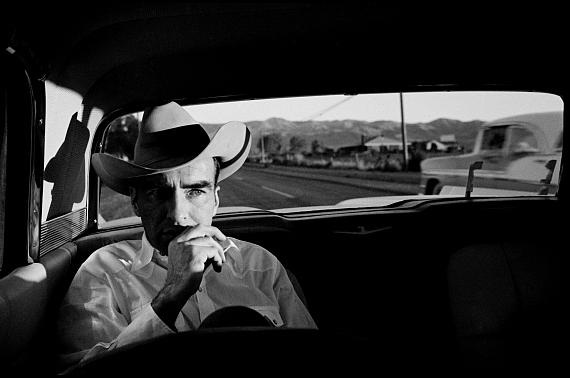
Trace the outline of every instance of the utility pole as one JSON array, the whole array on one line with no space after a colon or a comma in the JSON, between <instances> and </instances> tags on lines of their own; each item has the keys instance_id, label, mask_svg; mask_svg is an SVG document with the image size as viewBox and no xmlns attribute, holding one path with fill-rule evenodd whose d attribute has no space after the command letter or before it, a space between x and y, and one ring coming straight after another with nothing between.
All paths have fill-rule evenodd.
<instances>
[{"instance_id":1,"label":"utility pole","mask_svg":"<svg viewBox=\"0 0 570 378\"><path fill-rule=\"evenodd\" d=\"M402 135L403 153L403 167L402 167L404 171L407 171L408 161L407 140L406 128L404 115L403 94L404 93L400 92L400 97L401 119L401 131Z\"/></svg>"},{"instance_id":2,"label":"utility pole","mask_svg":"<svg viewBox=\"0 0 570 378\"><path fill-rule=\"evenodd\" d=\"M261 132L261 161L264 165L265 161L264 142L264 134L262 129Z\"/></svg>"}]
</instances>

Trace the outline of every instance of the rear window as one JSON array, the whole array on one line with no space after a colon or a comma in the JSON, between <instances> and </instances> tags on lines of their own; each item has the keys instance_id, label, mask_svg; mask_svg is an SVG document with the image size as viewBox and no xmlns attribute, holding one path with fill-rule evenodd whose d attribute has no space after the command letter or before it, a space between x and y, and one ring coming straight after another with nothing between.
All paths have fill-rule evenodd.
<instances>
[{"instance_id":1,"label":"rear window","mask_svg":"<svg viewBox=\"0 0 570 378\"><path fill-rule=\"evenodd\" d=\"M506 147L508 126L487 128L487 123L501 118L534 113L560 113L560 129L563 106L560 96L543 93L499 92L433 92L318 96L265 99L194 105L184 107L212 136L224 122L235 120L246 123L252 134L252 147L246 162L238 172L220 183L220 207L229 211L245 207L270 210L279 209L301 210L306 207L323 206L383 206L403 198L427 194L428 180L439 180L439 188L463 188L461 180L450 181L433 174L429 168L437 164L439 173L454 172L460 176L466 175L470 163L482 157L477 154L485 150L500 150ZM134 146L143 113L133 113L119 117L109 124L103 143L103 151L128 161L134 161ZM532 161L524 162L506 158L483 166L499 175L511 169L522 171L520 165L535 171L531 181L519 175L514 181L525 184L524 190L514 185L502 194L499 187L494 195L512 195L513 190L535 195L540 191L541 179L549 173ZM100 221L105 222L134 216L129 199L101 184L100 201ZM521 129L512 133L511 141L525 142L544 156L540 159L559 159L561 153L554 145L547 151L539 151L532 135ZM558 177L554 175L552 182L556 186ZM498 186L491 183L479 183L483 185Z\"/></svg>"}]
</instances>

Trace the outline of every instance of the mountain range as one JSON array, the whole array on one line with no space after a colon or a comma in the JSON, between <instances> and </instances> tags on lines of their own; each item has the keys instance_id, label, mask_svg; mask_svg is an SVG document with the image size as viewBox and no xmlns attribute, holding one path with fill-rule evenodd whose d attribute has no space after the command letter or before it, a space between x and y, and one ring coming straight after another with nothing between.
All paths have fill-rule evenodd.
<instances>
[{"instance_id":1,"label":"mountain range","mask_svg":"<svg viewBox=\"0 0 570 378\"><path fill-rule=\"evenodd\" d=\"M283 149L288 149L291 137L295 136L304 140L305 149L309 151L312 141L317 140L321 146L337 149L341 147L358 145L381 135L385 138L401 140L401 127L400 122L379 120L371 122L356 120L307 121L292 121L280 118L270 118L263 121L250 121L246 123L252 134L253 141L252 146L252 153L258 149L261 134L278 139ZM440 118L426 123L406 123L407 138L409 142L420 141L440 140L440 136L453 134L457 142L467 150L472 149L478 131L483 121L475 120L467 122L444 118ZM220 125L205 125L209 128Z\"/></svg>"}]
</instances>

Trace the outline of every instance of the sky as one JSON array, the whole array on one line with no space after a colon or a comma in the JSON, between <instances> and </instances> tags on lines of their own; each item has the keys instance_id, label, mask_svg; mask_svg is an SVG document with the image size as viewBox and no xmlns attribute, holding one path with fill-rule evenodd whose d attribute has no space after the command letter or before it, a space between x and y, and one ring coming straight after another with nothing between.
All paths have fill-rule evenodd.
<instances>
[{"instance_id":1,"label":"sky","mask_svg":"<svg viewBox=\"0 0 570 378\"><path fill-rule=\"evenodd\" d=\"M369 121L385 120L400 121L401 117L399 94L363 94L355 96L325 96L231 102L223 104L193 105L186 108L195 119L202 123L223 123L233 120L243 121L264 120L273 117L278 117L294 121L309 120L332 120L355 119ZM438 118L449 118L464 121L478 120L487 121L522 113L563 110L563 103L560 97L551 94L532 92L438 92L432 93L425 92L421 93L403 93L405 123L429 122Z\"/></svg>"}]
</instances>

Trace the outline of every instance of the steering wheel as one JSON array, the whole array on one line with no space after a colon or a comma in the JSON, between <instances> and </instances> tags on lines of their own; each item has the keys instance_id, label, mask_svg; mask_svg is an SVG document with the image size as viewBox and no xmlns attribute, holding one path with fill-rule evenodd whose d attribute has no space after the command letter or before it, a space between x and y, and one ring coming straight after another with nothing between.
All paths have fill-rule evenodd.
<instances>
[{"instance_id":1,"label":"steering wheel","mask_svg":"<svg viewBox=\"0 0 570 378\"><path fill-rule=\"evenodd\" d=\"M294 375L300 371L307 372L322 373L324 368L336 373L339 366L353 370L356 362L346 352L356 354L359 349L354 340L314 329L275 327L268 319L258 312L245 306L231 306L222 308L209 315L197 330L170 334L137 342L106 352L79 365L69 372L72 376L100 377L108 374L132 376L139 375L156 377L179 376L195 376L199 374L230 375L234 376L258 374L263 372L286 373ZM362 360L359 356L357 366L362 366ZM374 361L371 357L364 361Z\"/></svg>"},{"instance_id":2,"label":"steering wheel","mask_svg":"<svg viewBox=\"0 0 570 378\"><path fill-rule=\"evenodd\" d=\"M203 329L227 327L272 327L274 326L272 322L260 313L255 310L245 306L228 306L219 309L210 314L200 325L198 329Z\"/></svg>"}]
</instances>

